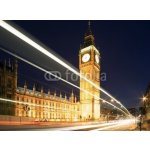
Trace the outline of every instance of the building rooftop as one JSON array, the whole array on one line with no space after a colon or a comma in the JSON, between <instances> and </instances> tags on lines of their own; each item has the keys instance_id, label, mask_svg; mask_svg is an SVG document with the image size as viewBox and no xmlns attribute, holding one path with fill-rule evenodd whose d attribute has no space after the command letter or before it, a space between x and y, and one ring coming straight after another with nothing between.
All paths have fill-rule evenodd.
<instances>
[{"instance_id":1,"label":"building rooftop","mask_svg":"<svg viewBox=\"0 0 150 150\"><path fill-rule=\"evenodd\" d=\"M55 91L54 95L51 94L49 90L49 93L45 93L41 91L42 92L40 92L33 90L27 89L20 87L18 87L16 91L19 95L20 94L25 95L23 94L34 97L43 98L49 100L60 101L58 102L63 101L68 103L72 103L71 100L71 96L68 98L67 96L63 97L60 93L60 96L57 96ZM76 103L76 97L75 96L73 97L75 101L73 102Z\"/></svg>"}]
</instances>

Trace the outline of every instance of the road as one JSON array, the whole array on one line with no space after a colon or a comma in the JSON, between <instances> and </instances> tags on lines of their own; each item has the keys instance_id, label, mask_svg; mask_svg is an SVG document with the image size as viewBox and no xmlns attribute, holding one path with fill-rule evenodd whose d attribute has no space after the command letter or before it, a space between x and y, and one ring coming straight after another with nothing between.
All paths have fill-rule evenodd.
<instances>
[{"instance_id":1,"label":"road","mask_svg":"<svg viewBox=\"0 0 150 150\"><path fill-rule=\"evenodd\" d=\"M135 124L135 120L133 119L127 119L125 120L112 121L106 122L98 122L90 123L70 124L64 124L62 125L60 124L56 126L54 125L44 125L46 124L38 125L6 125L0 126L0 130L11 131L25 131L23 130L30 131L131 131L135 130L136 126Z\"/></svg>"},{"instance_id":2,"label":"road","mask_svg":"<svg viewBox=\"0 0 150 150\"><path fill-rule=\"evenodd\" d=\"M136 128L135 121L136 120L127 119L129 120L110 121L112 122L98 124L94 125L86 125L82 126L70 127L62 128L52 129L48 129L50 130L54 130L69 131L132 131Z\"/></svg>"}]
</instances>

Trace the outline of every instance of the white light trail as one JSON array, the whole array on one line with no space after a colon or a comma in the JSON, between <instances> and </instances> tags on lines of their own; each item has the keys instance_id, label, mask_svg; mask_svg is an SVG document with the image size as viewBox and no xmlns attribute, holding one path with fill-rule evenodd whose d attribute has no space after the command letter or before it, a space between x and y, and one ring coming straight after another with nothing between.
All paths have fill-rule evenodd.
<instances>
[{"instance_id":1,"label":"white light trail","mask_svg":"<svg viewBox=\"0 0 150 150\"><path fill-rule=\"evenodd\" d=\"M68 69L77 75L81 77L80 78L84 79L85 80L101 91L107 95L111 98L112 98L122 106L123 106L124 109L130 114L128 110L115 98L103 89L95 84L91 81L85 77L77 71L61 60L47 50L41 46L37 43L35 42L31 39L13 27L4 21L1 20L0 22L0 26L16 36L22 40L27 43L31 46L35 48L37 50L49 57L64 67Z\"/></svg>"},{"instance_id":2,"label":"white light trail","mask_svg":"<svg viewBox=\"0 0 150 150\"><path fill-rule=\"evenodd\" d=\"M113 124L112 125L101 128L90 130L93 131L99 131L112 129L118 127L120 127L128 125L134 124L135 120L133 119L130 119L126 120L122 120L117 123Z\"/></svg>"},{"instance_id":3,"label":"white light trail","mask_svg":"<svg viewBox=\"0 0 150 150\"><path fill-rule=\"evenodd\" d=\"M11 103L15 103L18 104L16 103L20 104L32 106L37 107L47 108L52 110L56 110L60 111L58 110L62 111L63 110L65 112L81 112L77 110L68 110L60 108L57 108L51 107L47 105L33 104L34 103L25 102L21 102L16 100L12 100L8 99L0 98L0 101L11 102Z\"/></svg>"},{"instance_id":4,"label":"white light trail","mask_svg":"<svg viewBox=\"0 0 150 150\"><path fill-rule=\"evenodd\" d=\"M84 125L85 124L75 126L73 127L62 127L58 128L46 129L47 130L57 131L55 130L60 131L70 131L79 130L83 130L98 131L107 130L112 129L118 127L122 127L128 125L130 125L134 124L134 120L132 119L128 119L126 120L121 120L114 122L115 121L111 121L107 123L102 122L100 123L97 122L96 124L90 124L86 125L88 124ZM97 129L94 129L95 128Z\"/></svg>"},{"instance_id":5,"label":"white light trail","mask_svg":"<svg viewBox=\"0 0 150 150\"><path fill-rule=\"evenodd\" d=\"M86 129L95 128L106 126L117 124L113 122L110 123L103 123L95 124L91 125L93 124L89 125L85 125L70 127L66 127L54 129L51 130L58 130L65 131L78 130L82 130Z\"/></svg>"},{"instance_id":6,"label":"white light trail","mask_svg":"<svg viewBox=\"0 0 150 150\"><path fill-rule=\"evenodd\" d=\"M95 99L100 100L114 107L122 112L127 115L130 115L128 114L124 111L118 107L111 103L103 99L98 97L91 93L83 89L78 86L77 86L74 84L56 75L51 73L51 72L48 71L34 64L27 60L26 60L23 58L17 55L10 52L5 49L2 48L0 49L7 53L25 62L38 69L42 71L50 74L56 78L57 78L62 81L78 89L83 91L84 92L85 92L90 95L94 97Z\"/></svg>"}]
</instances>

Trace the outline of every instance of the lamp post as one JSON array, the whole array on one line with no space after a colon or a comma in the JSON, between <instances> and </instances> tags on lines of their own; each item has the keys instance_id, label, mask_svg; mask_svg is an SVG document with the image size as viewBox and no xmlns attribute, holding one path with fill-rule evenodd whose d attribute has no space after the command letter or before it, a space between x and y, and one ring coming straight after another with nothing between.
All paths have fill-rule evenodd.
<instances>
[{"instance_id":1,"label":"lamp post","mask_svg":"<svg viewBox=\"0 0 150 150\"><path fill-rule=\"evenodd\" d=\"M142 99L143 101L143 106L146 107L146 103L147 97L145 96L144 95Z\"/></svg>"},{"instance_id":2,"label":"lamp post","mask_svg":"<svg viewBox=\"0 0 150 150\"><path fill-rule=\"evenodd\" d=\"M144 95L142 99L143 103L143 107L142 114L145 115L146 115L146 111L148 104L147 106L147 102L148 98L145 96Z\"/></svg>"}]
</instances>

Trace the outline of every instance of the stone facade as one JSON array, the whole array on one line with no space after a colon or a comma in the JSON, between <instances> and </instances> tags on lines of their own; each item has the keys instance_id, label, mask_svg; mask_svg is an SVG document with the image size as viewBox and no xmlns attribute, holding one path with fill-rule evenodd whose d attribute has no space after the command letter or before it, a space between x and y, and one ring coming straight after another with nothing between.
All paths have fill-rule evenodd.
<instances>
[{"instance_id":1,"label":"stone facade","mask_svg":"<svg viewBox=\"0 0 150 150\"><path fill-rule=\"evenodd\" d=\"M79 103L73 93L71 95L69 99L65 96L64 99L60 93L60 96L57 96L56 93L54 95L50 94L50 90L47 94L42 91L40 92L35 91L35 89L31 90L27 89L26 86L23 88L17 88L16 95L17 104L16 105L16 113L15 111L16 116L20 116L34 118L37 120L44 121L44 120L49 121L78 121L80 118L80 107Z\"/></svg>"},{"instance_id":2,"label":"stone facade","mask_svg":"<svg viewBox=\"0 0 150 150\"><path fill-rule=\"evenodd\" d=\"M41 89L41 92L36 91L36 87L34 85L32 90L27 89L27 85L25 84L23 88L17 86L17 66L18 68L17 62L12 63L4 61L5 62L0 63L0 97L7 99L10 99L15 102L10 102L0 101L0 114L3 115L7 115L23 117L35 118L35 120L59 121L78 121L80 118L80 105L75 95L74 97L73 91L68 99L65 95L65 97L62 97L62 95L58 96L54 92L53 96L50 92L46 93L43 92L43 89Z\"/></svg>"},{"instance_id":3,"label":"stone facade","mask_svg":"<svg viewBox=\"0 0 150 150\"><path fill-rule=\"evenodd\" d=\"M92 81L97 87L100 87L100 54L96 47L93 34L91 33L90 24L87 33L85 34L83 46L81 48L79 54L79 66L81 75L85 76L88 80ZM80 89L81 87L80 93L81 111L81 117L86 120L88 119L95 120L100 118L100 99L99 101L100 95L100 90L99 90L94 86L86 80L80 78ZM83 90L81 89L86 89L87 93Z\"/></svg>"}]
</instances>

